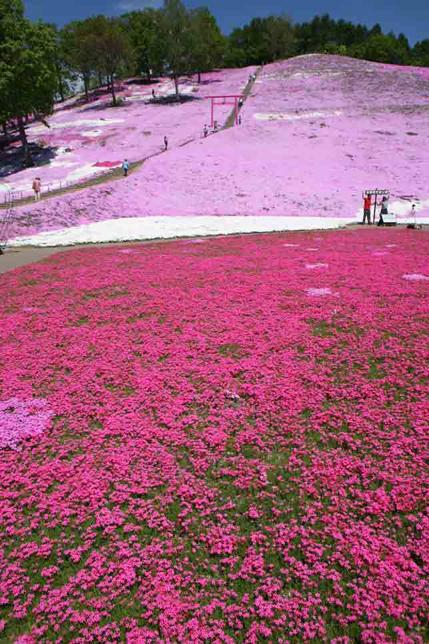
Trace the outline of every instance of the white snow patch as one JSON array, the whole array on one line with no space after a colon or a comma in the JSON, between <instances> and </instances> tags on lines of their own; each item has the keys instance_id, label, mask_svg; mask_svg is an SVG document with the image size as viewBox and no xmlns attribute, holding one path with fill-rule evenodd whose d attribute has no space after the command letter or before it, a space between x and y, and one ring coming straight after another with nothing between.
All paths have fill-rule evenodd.
<instances>
[{"instance_id":1,"label":"white snow patch","mask_svg":"<svg viewBox=\"0 0 429 644\"><path fill-rule=\"evenodd\" d=\"M85 243L100 243L155 239L169 239L177 237L185 237L245 233L299 230L332 229L340 228L351 222L344 218L297 217L235 216L207 216L157 217L144 217L111 219L62 229L49 231L25 237L20 237L10 240L9 246L64 246Z\"/></svg>"}]
</instances>

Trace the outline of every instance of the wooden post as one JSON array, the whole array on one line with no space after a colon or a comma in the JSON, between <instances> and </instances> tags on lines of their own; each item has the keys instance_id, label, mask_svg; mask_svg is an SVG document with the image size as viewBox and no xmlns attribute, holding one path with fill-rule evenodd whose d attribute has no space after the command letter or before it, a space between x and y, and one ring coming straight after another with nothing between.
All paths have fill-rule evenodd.
<instances>
[{"instance_id":1,"label":"wooden post","mask_svg":"<svg viewBox=\"0 0 429 644\"><path fill-rule=\"evenodd\" d=\"M376 217L377 201L377 190L379 189L376 189L375 194L373 215L373 224L375 224Z\"/></svg>"}]
</instances>

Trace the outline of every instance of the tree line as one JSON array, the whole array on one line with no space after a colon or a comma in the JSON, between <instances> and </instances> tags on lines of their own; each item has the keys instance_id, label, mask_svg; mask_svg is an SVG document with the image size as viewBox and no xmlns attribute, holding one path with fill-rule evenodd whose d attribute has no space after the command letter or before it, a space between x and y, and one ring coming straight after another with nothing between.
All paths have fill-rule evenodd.
<instances>
[{"instance_id":1,"label":"tree line","mask_svg":"<svg viewBox=\"0 0 429 644\"><path fill-rule=\"evenodd\" d=\"M104 86L111 92L113 107L118 104L114 80L132 76L145 77L149 82L153 76L168 75L174 80L177 98L179 95L179 76L192 73L200 75L214 68L258 65L305 53L331 53L387 63L429 66L429 39L416 43L412 48L404 34L384 33L379 24L371 28L342 20L334 20L329 15L317 16L310 22L295 24L285 15L256 18L246 25L233 31L229 36L223 35L215 18L207 8L188 9L181 0L164 0L161 9L150 8L130 12L114 18L101 15L70 23L59 29L54 25L25 19L23 0L0 0L0 120L6 140L8 135L7 124L13 122L18 129L25 151L27 162L31 162L25 130L26 119L31 115L41 120L52 111L55 100L65 100L81 82L87 101L91 89Z\"/></svg>"}]
</instances>

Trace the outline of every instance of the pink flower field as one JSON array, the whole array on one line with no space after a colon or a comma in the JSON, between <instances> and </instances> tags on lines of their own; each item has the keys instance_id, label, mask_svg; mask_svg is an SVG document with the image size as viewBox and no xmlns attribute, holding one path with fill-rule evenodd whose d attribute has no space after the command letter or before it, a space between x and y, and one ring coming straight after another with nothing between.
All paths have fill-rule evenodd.
<instances>
[{"instance_id":1,"label":"pink flower field","mask_svg":"<svg viewBox=\"0 0 429 644\"><path fill-rule=\"evenodd\" d=\"M161 103L174 92L174 83L168 79L161 79L150 84L142 85L130 80L117 87L118 99L124 103L116 108L111 106L111 95L104 90L93 91L89 104L80 96L58 104L52 117L48 118L49 128L38 122L31 124L27 130L29 141L52 151L53 158L46 164L7 175L2 179L2 172L7 170L9 163L8 154L0 160L0 196L10 191L31 194L32 181L37 176L42 176L44 188L56 189L67 183L73 184L120 166L125 157L131 162L143 160L159 153L163 148L163 136L168 135L170 147L178 147L200 138L205 124L210 125L210 103L205 97L215 94L240 93L246 86L253 67L234 70L224 70L203 74L200 85L195 77L181 78L180 93L185 102L178 105ZM223 124L231 111L231 107L220 105L217 111L218 124ZM152 88L156 98L160 103L152 103Z\"/></svg>"},{"instance_id":2,"label":"pink flower field","mask_svg":"<svg viewBox=\"0 0 429 644\"><path fill-rule=\"evenodd\" d=\"M33 644L40 642L244 642L423 643L429 640L429 478L428 423L429 238L424 231L372 230L262 235L75 250L6 274L1 281L0 480L0 641Z\"/></svg>"},{"instance_id":3,"label":"pink flower field","mask_svg":"<svg viewBox=\"0 0 429 644\"><path fill-rule=\"evenodd\" d=\"M17 209L11 231L11 237L34 235L38 233L128 217L150 217L242 216L301 217L305 228L305 218L338 218L346 223L362 217L362 191L369 188L382 188L391 190L391 211L399 217L409 217L412 203L416 203L418 218L427 221L429 216L429 193L427 183L429 163L429 131L428 127L429 77L427 69L391 66L334 56L308 55L265 66L259 74L243 107L241 126L223 130L205 139L201 138L202 127L209 117L209 102L202 100L175 106L146 105L137 101L128 108L98 112L108 118L121 114L126 121L112 126L113 138L93 137L75 153L83 160L116 161L127 154L131 158L142 158L158 150L164 131L170 135L171 150L149 159L126 180L116 181ZM209 76L196 96L242 91L249 74L248 70L227 70ZM224 123L231 108L221 106L215 115ZM79 124L83 110L72 111ZM63 130L54 130L59 145ZM69 113L56 118L71 119Z\"/></svg>"}]
</instances>

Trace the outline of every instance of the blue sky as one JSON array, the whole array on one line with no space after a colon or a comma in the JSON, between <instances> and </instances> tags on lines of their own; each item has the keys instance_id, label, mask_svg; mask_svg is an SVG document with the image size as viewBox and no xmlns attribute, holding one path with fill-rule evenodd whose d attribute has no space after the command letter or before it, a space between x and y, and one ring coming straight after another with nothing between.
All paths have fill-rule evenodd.
<instances>
[{"instance_id":1,"label":"blue sky","mask_svg":"<svg viewBox=\"0 0 429 644\"><path fill-rule=\"evenodd\" d=\"M208 6L217 19L224 32L229 33L233 27L243 25L253 17L285 12L298 22L310 19L317 14L328 13L335 18L341 18L370 25L379 22L386 31L392 30L396 33L404 32L413 44L417 40L429 38L429 0L348 0L291 0L287 2L283 0L184 0L188 7ZM69 21L100 13L108 15L118 15L128 10L144 8L146 6L160 6L161 0L25 0L27 15L33 19L40 18L61 25Z\"/></svg>"}]
</instances>

